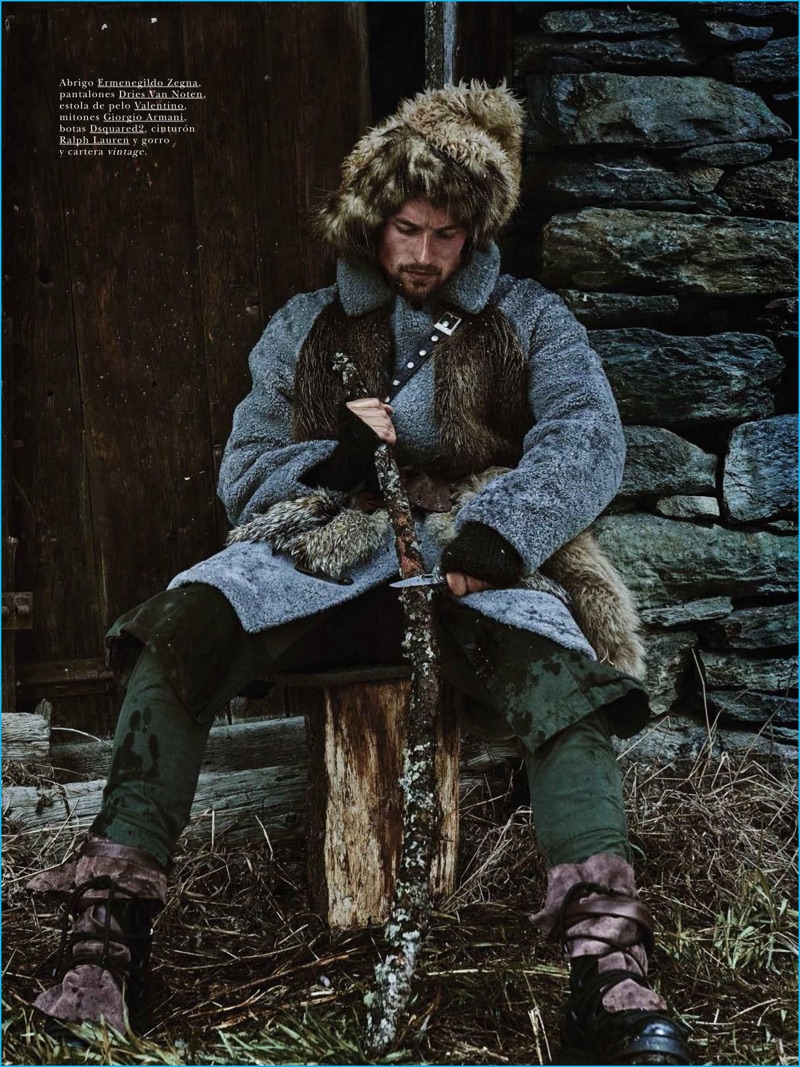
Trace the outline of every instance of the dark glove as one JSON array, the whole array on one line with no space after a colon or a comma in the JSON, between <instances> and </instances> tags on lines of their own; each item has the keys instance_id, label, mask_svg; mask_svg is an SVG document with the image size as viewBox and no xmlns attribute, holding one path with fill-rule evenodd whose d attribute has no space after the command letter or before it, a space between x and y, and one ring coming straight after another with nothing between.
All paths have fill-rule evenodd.
<instances>
[{"instance_id":1,"label":"dark glove","mask_svg":"<svg viewBox=\"0 0 800 1067\"><path fill-rule=\"evenodd\" d=\"M377 482L374 463L374 453L381 441L372 429L343 403L338 413L338 432L339 442L330 457L313 467L301 479L304 484L314 488L321 487L337 490L348 491L365 483L367 488L377 492Z\"/></svg>"},{"instance_id":2,"label":"dark glove","mask_svg":"<svg viewBox=\"0 0 800 1067\"><path fill-rule=\"evenodd\" d=\"M514 547L492 528L481 523L473 522L465 524L456 537L443 551L440 565L443 572L457 571L488 582L499 587L506 587L514 584L522 577L525 568L522 558Z\"/></svg>"}]
</instances>

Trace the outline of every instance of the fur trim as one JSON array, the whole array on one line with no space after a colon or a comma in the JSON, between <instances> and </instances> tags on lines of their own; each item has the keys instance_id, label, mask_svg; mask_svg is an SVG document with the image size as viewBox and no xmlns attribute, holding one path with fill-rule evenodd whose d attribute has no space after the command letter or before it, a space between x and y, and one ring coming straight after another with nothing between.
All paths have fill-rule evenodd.
<instances>
[{"instance_id":1,"label":"fur trim","mask_svg":"<svg viewBox=\"0 0 800 1067\"><path fill-rule=\"evenodd\" d=\"M553 594L565 603L600 660L642 681L646 673L644 649L640 640L641 624L632 596L621 576L600 548L590 531L585 531L561 548L534 573L523 578L521 585ZM455 537L455 518L461 508L494 479L509 469L504 467L492 467L457 484L451 496L453 507L449 513L430 515L425 518L426 533L442 548Z\"/></svg>"},{"instance_id":2,"label":"fur trim","mask_svg":"<svg viewBox=\"0 0 800 1067\"><path fill-rule=\"evenodd\" d=\"M319 439L337 439L339 435L339 411L348 397L340 375L331 367L331 355L340 350L354 358L371 396L384 397L393 359L393 343L389 322L389 311L383 308L368 314L350 318L345 313L337 298L317 318L302 345L295 372L292 417L293 438L297 442Z\"/></svg>"},{"instance_id":3,"label":"fur trim","mask_svg":"<svg viewBox=\"0 0 800 1067\"><path fill-rule=\"evenodd\" d=\"M372 258L376 236L385 221L411 197L424 196L453 214L468 227L477 246L481 247L495 238L514 212L519 196L522 134L524 109L503 82L496 89L477 81L423 92L401 104L397 112L363 136L343 162L340 190L329 195L316 215L317 235L340 256L356 261Z\"/></svg>"},{"instance_id":4,"label":"fur trim","mask_svg":"<svg viewBox=\"0 0 800 1067\"><path fill-rule=\"evenodd\" d=\"M600 660L640 680L644 679L646 671L644 649L640 639L641 623L631 594L620 575L600 548L591 532L585 531L557 551L542 567L542 572L564 586L571 596L573 616Z\"/></svg>"},{"instance_id":5,"label":"fur trim","mask_svg":"<svg viewBox=\"0 0 800 1067\"><path fill-rule=\"evenodd\" d=\"M585 531L557 551L538 571L525 576L519 585L551 594L565 603L600 660L622 672L642 680L645 674L645 654L640 640L641 624L630 592L589 531ZM265 513L230 531L226 544L247 541L270 543L274 551L288 554L297 568L341 580L349 569L371 558L385 543L391 528L386 510L369 513L342 505L338 496L323 488L301 498L277 503ZM425 531L432 542L442 548L455 537L455 519L460 509L495 478L509 470L505 467L492 467L454 485L451 496L453 506L448 513L431 513L425 517Z\"/></svg>"},{"instance_id":6,"label":"fur trim","mask_svg":"<svg viewBox=\"0 0 800 1067\"><path fill-rule=\"evenodd\" d=\"M524 436L533 421L527 397L526 362L518 337L504 315L491 304L476 316L468 316L453 335L438 342L434 353L434 410L439 428L441 455L431 471L450 480L462 478L469 472L495 464L515 464L521 456ZM338 438L338 411L346 398L341 379L330 368L330 353L343 350L354 357L373 396L384 396L394 355L388 307L360 317L348 317L337 299L320 314L302 346L295 375L295 399L293 409L293 432L295 441Z\"/></svg>"},{"instance_id":7,"label":"fur trim","mask_svg":"<svg viewBox=\"0 0 800 1067\"><path fill-rule=\"evenodd\" d=\"M383 544L389 530L388 513L383 509L370 514L363 511L342 506L330 491L322 489L300 498L275 504L265 514L256 516L249 522L233 529L228 536L226 544L247 541L267 543L277 552L288 554L297 568L338 580L344 578L347 570L371 557Z\"/></svg>"}]
</instances>

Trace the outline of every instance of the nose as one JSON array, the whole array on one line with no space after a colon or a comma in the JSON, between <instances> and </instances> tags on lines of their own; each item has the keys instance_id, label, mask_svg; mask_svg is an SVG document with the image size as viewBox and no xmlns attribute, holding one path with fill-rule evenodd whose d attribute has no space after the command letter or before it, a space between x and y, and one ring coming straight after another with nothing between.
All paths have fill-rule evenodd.
<instances>
[{"instance_id":1,"label":"nose","mask_svg":"<svg viewBox=\"0 0 800 1067\"><path fill-rule=\"evenodd\" d=\"M422 266L427 265L431 259L431 234L421 234L417 240L415 251L415 258L418 264Z\"/></svg>"}]
</instances>

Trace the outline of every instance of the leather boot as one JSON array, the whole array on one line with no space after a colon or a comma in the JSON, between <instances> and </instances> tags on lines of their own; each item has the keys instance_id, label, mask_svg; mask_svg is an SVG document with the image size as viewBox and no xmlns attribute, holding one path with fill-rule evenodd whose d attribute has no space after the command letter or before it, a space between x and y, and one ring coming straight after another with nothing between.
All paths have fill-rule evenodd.
<instances>
[{"instance_id":1,"label":"leather boot","mask_svg":"<svg viewBox=\"0 0 800 1067\"><path fill-rule=\"evenodd\" d=\"M570 959L570 990L562 1036L561 1054L556 1062L564 1064L691 1064L686 1028L669 1016L666 1003L647 982L647 957L653 945L653 918L638 900L632 867L619 857L609 854L597 854L580 864L562 864L548 873L548 893L544 909L531 919L547 934L561 940Z\"/></svg>"},{"instance_id":2,"label":"leather boot","mask_svg":"<svg viewBox=\"0 0 800 1067\"><path fill-rule=\"evenodd\" d=\"M128 1027L140 1033L150 1026L148 989L152 919L166 901L166 875L157 862L141 850L89 835L78 857L33 877L27 884L30 891L53 894L64 903L61 944L53 973L58 982L37 997L32 1006L46 1016L53 1030L61 1024L85 1024L104 1025L123 1034Z\"/></svg>"}]
</instances>

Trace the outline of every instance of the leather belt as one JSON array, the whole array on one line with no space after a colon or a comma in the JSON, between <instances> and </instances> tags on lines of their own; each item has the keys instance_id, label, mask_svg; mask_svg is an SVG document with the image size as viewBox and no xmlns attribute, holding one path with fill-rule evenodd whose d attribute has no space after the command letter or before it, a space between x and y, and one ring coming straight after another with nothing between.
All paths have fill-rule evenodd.
<instances>
[{"instance_id":1,"label":"leather belt","mask_svg":"<svg viewBox=\"0 0 800 1067\"><path fill-rule=\"evenodd\" d=\"M401 468L401 477L411 505L429 512L449 512L451 508L451 484L444 479L413 467Z\"/></svg>"}]
</instances>

